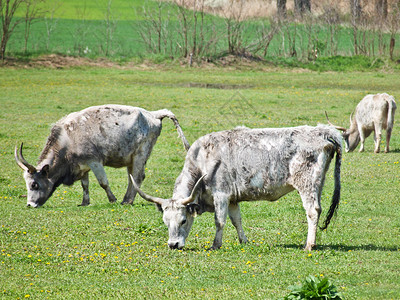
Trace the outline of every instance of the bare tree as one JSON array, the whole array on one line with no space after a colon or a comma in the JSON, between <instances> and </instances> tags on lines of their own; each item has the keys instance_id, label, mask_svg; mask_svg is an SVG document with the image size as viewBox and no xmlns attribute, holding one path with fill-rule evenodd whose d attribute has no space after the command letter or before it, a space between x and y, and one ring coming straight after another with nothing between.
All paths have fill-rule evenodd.
<instances>
[{"instance_id":1,"label":"bare tree","mask_svg":"<svg viewBox=\"0 0 400 300\"><path fill-rule=\"evenodd\" d=\"M390 14L388 14L388 20L387 24L390 34L390 46L389 51L390 59L393 60L393 54L396 42L396 36L400 29L400 1L395 1L397 2L393 3L392 8Z\"/></svg>"},{"instance_id":2,"label":"bare tree","mask_svg":"<svg viewBox=\"0 0 400 300\"><path fill-rule=\"evenodd\" d=\"M221 36L220 29L218 29L214 18L209 14L205 14L205 0L195 0L193 4L193 14L191 26L192 26L191 53L189 54L191 61L193 57L200 57L206 55L211 55L217 53L217 45Z\"/></svg>"},{"instance_id":3,"label":"bare tree","mask_svg":"<svg viewBox=\"0 0 400 300\"><path fill-rule=\"evenodd\" d=\"M60 8L62 4L62 0L59 0L52 2L50 6L49 7L49 16L45 16L44 19L46 30L46 51L49 51L50 45L50 41L52 33L55 31L59 19L54 18L55 12Z\"/></svg>"},{"instance_id":4,"label":"bare tree","mask_svg":"<svg viewBox=\"0 0 400 300\"><path fill-rule=\"evenodd\" d=\"M323 24L321 27L321 19L311 14L308 14L303 17L304 28L302 30L304 31L307 38L307 48L306 46L307 53L306 53L308 60L313 61L317 59L318 55L323 53L325 51L327 44L327 40L322 40L321 35L322 28L326 28ZM304 35L300 35L300 42L302 37Z\"/></svg>"},{"instance_id":5,"label":"bare tree","mask_svg":"<svg viewBox=\"0 0 400 300\"><path fill-rule=\"evenodd\" d=\"M46 11L42 8L40 6L41 3L45 1L46 0L26 0L24 1L25 5L25 12L24 21L25 25L24 36L24 50L25 54L27 51L27 46L30 34L31 25L40 18L42 18L44 15Z\"/></svg>"},{"instance_id":6,"label":"bare tree","mask_svg":"<svg viewBox=\"0 0 400 300\"><path fill-rule=\"evenodd\" d=\"M87 36L90 30L90 27L86 18L87 14L87 7L86 2L85 0L82 10L78 7L76 7L76 12L77 20L75 29L72 33L73 38L74 42L74 51L76 51L78 55L86 54L87 53L91 51L86 44Z\"/></svg>"},{"instance_id":7,"label":"bare tree","mask_svg":"<svg viewBox=\"0 0 400 300\"><path fill-rule=\"evenodd\" d=\"M156 7L144 5L143 10L144 20L138 26L135 22L135 27L142 39L146 47L148 52L153 53L166 53L169 36L168 26L170 22L169 17L169 10L167 6L166 8L166 3L162 1L158 1ZM172 43L171 38L169 43ZM165 14L168 17L164 17ZM172 51L172 48L169 49Z\"/></svg>"},{"instance_id":8,"label":"bare tree","mask_svg":"<svg viewBox=\"0 0 400 300\"><path fill-rule=\"evenodd\" d=\"M359 20L362 14L362 11L361 0L350 0L350 7L352 19Z\"/></svg>"},{"instance_id":9,"label":"bare tree","mask_svg":"<svg viewBox=\"0 0 400 300\"><path fill-rule=\"evenodd\" d=\"M388 15L388 0L374 0L376 1L375 4L376 14L384 19L386 19Z\"/></svg>"},{"instance_id":10,"label":"bare tree","mask_svg":"<svg viewBox=\"0 0 400 300\"><path fill-rule=\"evenodd\" d=\"M112 6L112 0L109 0L106 7L105 11L103 25L104 29L103 36L104 34L104 39L102 37L101 41L102 41L100 48L104 54L105 56L109 56L111 50L114 37L114 34L117 27L117 18L113 15ZM105 39L105 44L104 46L103 42Z\"/></svg>"},{"instance_id":11,"label":"bare tree","mask_svg":"<svg viewBox=\"0 0 400 300\"><path fill-rule=\"evenodd\" d=\"M279 31L281 35L281 46L279 50L279 55L288 55L291 57L297 57L297 50L298 24L299 23L295 22L294 16L289 16L284 20L280 19L279 24Z\"/></svg>"},{"instance_id":12,"label":"bare tree","mask_svg":"<svg viewBox=\"0 0 400 300\"><path fill-rule=\"evenodd\" d=\"M322 7L323 12L321 16L325 24L327 24L328 29L327 44L329 51L329 55L337 55L338 45L338 36L341 28L340 23L340 17L338 4L330 3L325 3Z\"/></svg>"},{"instance_id":13,"label":"bare tree","mask_svg":"<svg viewBox=\"0 0 400 300\"><path fill-rule=\"evenodd\" d=\"M353 34L354 52L357 56L359 54L358 35L361 17L362 15L361 0L350 0L351 19L351 23Z\"/></svg>"},{"instance_id":14,"label":"bare tree","mask_svg":"<svg viewBox=\"0 0 400 300\"><path fill-rule=\"evenodd\" d=\"M304 14L308 12L311 12L311 4L310 0L294 0L295 8L295 14L299 16L303 17Z\"/></svg>"},{"instance_id":15,"label":"bare tree","mask_svg":"<svg viewBox=\"0 0 400 300\"><path fill-rule=\"evenodd\" d=\"M1 30L0 55L2 62L4 62L6 49L9 40L13 32L17 25L23 21L23 19L15 19L14 16L16 11L25 0L0 0L0 4Z\"/></svg>"},{"instance_id":16,"label":"bare tree","mask_svg":"<svg viewBox=\"0 0 400 300\"><path fill-rule=\"evenodd\" d=\"M277 0L277 12L278 18L286 18L287 15L286 0Z\"/></svg>"},{"instance_id":17,"label":"bare tree","mask_svg":"<svg viewBox=\"0 0 400 300\"><path fill-rule=\"evenodd\" d=\"M187 57L189 53L188 44L189 46L188 39L189 25L190 21L188 20L190 16L188 14L185 8L185 4L184 0L179 0L178 7L178 19L180 23L180 28L181 30L179 32L181 36L183 41L183 45L180 45L180 49L182 49L182 53L184 57Z\"/></svg>"},{"instance_id":18,"label":"bare tree","mask_svg":"<svg viewBox=\"0 0 400 300\"><path fill-rule=\"evenodd\" d=\"M262 53L264 57L267 55L268 49L272 40L276 34L279 30L279 23L276 18L271 17L268 21L264 20L260 21L260 23L257 29L257 36L255 40L251 43L249 43L246 47L249 51L255 54L262 50ZM270 23L269 27L266 23Z\"/></svg>"},{"instance_id":19,"label":"bare tree","mask_svg":"<svg viewBox=\"0 0 400 300\"><path fill-rule=\"evenodd\" d=\"M243 10L244 0L238 0L238 6L234 5L235 0L229 0L229 6L230 10L226 13L225 18L226 30L226 34L228 45L228 53L233 54L238 54L243 51L241 51L242 46L243 20Z\"/></svg>"}]
</instances>

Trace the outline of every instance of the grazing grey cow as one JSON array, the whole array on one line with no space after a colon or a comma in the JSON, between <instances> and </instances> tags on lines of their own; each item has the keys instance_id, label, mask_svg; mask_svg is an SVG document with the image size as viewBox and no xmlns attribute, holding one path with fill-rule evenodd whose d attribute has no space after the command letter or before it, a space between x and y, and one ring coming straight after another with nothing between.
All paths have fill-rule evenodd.
<instances>
[{"instance_id":1,"label":"grazing grey cow","mask_svg":"<svg viewBox=\"0 0 400 300\"><path fill-rule=\"evenodd\" d=\"M359 151L360 152L364 151L364 143L366 138L374 131L374 138L375 146L374 153L380 153L380 146L382 130L386 130L386 142L385 153L389 152L389 145L394 122L394 117L396 108L396 103L394 97L385 93L381 94L367 95L360 101L356 108L354 118L350 117L350 128L348 129L339 126L335 126L338 130L342 130L345 143L345 152L353 152L361 140L361 145ZM326 114L329 123L334 126L329 120Z\"/></svg>"},{"instance_id":2,"label":"grazing grey cow","mask_svg":"<svg viewBox=\"0 0 400 300\"><path fill-rule=\"evenodd\" d=\"M77 180L81 180L83 191L82 207L90 204L89 193L89 181L88 172L92 169L101 187L106 191L109 202L115 202L116 198L111 191L103 165L116 168L127 167L128 174L132 174L139 185L145 177L144 168L162 128L162 118L167 117L173 121L187 151L189 149L189 145L174 114L166 109L150 112L141 108L119 105L92 106L81 111L72 113L58 121L52 128L46 144L40 156L39 161L36 167L28 163L22 155L22 143L19 149L15 148L15 160L23 170L28 192L27 206L39 207L47 201L57 187L62 184L71 185ZM132 204L136 194L128 177L128 188L123 200L122 204Z\"/></svg>"},{"instance_id":3,"label":"grazing grey cow","mask_svg":"<svg viewBox=\"0 0 400 300\"><path fill-rule=\"evenodd\" d=\"M132 179L134 186L142 198L160 205L163 211L163 219L168 228L169 234L169 248L183 248L193 222L194 215L206 212L215 212L216 235L211 249L221 248L223 230L228 214L237 231L240 243L248 241L242 228L239 202L261 200L273 201L294 190L299 192L307 215L308 233L305 249L310 251L316 244L316 236L317 226L321 212L321 195L327 170L334 155L336 152L335 179L335 189L323 229L327 227L339 203L340 194L341 136L339 132L331 126L321 125L315 127L304 126L291 128L267 129L250 129L242 127L227 131L212 133L199 138L188 151L183 169L176 181L172 199L163 199L145 194Z\"/></svg>"}]
</instances>

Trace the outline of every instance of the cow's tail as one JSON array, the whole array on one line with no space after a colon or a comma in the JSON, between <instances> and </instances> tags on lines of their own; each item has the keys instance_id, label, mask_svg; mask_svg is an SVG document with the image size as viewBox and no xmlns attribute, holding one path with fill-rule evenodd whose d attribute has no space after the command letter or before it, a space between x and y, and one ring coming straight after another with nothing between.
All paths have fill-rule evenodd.
<instances>
[{"instance_id":1,"label":"cow's tail","mask_svg":"<svg viewBox=\"0 0 400 300\"><path fill-rule=\"evenodd\" d=\"M172 120L177 130L178 134L182 141L187 152L190 147L190 145L187 140L184 134L176 117L172 112L166 109L161 109L163 110L153 111L152 113L154 117L161 120L166 117L167 117Z\"/></svg>"},{"instance_id":2,"label":"cow's tail","mask_svg":"<svg viewBox=\"0 0 400 300\"><path fill-rule=\"evenodd\" d=\"M391 131L393 127L394 121L394 119L395 111L397 107L393 96L390 96L388 100L388 108L387 125L387 131Z\"/></svg>"},{"instance_id":3,"label":"cow's tail","mask_svg":"<svg viewBox=\"0 0 400 300\"><path fill-rule=\"evenodd\" d=\"M333 139L330 138L329 141L335 146L336 157L334 175L334 192L332 197L332 201L329 209L324 223L322 227L320 227L321 230L325 230L328 226L339 205L340 199L340 189L341 191L340 175L342 156L342 151L341 140L337 141Z\"/></svg>"}]
</instances>

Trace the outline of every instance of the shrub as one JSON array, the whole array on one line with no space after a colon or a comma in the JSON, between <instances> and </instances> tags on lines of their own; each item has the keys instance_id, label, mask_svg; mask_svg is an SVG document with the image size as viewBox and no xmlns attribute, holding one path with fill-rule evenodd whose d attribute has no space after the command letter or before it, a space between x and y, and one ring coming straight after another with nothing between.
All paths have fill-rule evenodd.
<instances>
[{"instance_id":1,"label":"shrub","mask_svg":"<svg viewBox=\"0 0 400 300\"><path fill-rule=\"evenodd\" d=\"M320 299L332 299L339 300L344 298L337 290L336 286L332 284L328 278L319 279L312 276L308 276L305 281L303 285L294 285L289 287L291 293L284 298L284 300L305 299L311 299L315 300Z\"/></svg>"}]
</instances>

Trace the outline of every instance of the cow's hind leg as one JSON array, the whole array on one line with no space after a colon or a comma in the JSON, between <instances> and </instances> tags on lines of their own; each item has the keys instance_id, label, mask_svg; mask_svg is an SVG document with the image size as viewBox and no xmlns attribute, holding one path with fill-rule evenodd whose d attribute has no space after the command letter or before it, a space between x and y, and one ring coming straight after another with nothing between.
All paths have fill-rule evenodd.
<instances>
[{"instance_id":1,"label":"cow's hind leg","mask_svg":"<svg viewBox=\"0 0 400 300\"><path fill-rule=\"evenodd\" d=\"M100 185L105 191L109 200L110 203L116 202L116 198L112 192L110 188L106 174L104 168L102 164L98 162L93 162L89 164L89 166L95 175Z\"/></svg>"},{"instance_id":2,"label":"cow's hind leg","mask_svg":"<svg viewBox=\"0 0 400 300\"><path fill-rule=\"evenodd\" d=\"M85 173L81 180L81 184L83 189L83 198L82 203L78 206L87 206L90 204L89 189L89 172Z\"/></svg>"},{"instance_id":3,"label":"cow's hind leg","mask_svg":"<svg viewBox=\"0 0 400 300\"><path fill-rule=\"evenodd\" d=\"M240 243L247 243L247 238L242 227L242 223L241 219L240 208L238 204L229 204L228 209L229 216L233 225L234 225L237 231Z\"/></svg>"},{"instance_id":4,"label":"cow's hind leg","mask_svg":"<svg viewBox=\"0 0 400 300\"><path fill-rule=\"evenodd\" d=\"M317 227L319 219L321 212L321 208L319 199L320 199L318 193L309 193L300 193L302 200L304 209L306 210L308 229L307 242L306 240L305 249L307 251L311 251L316 245L316 237Z\"/></svg>"},{"instance_id":5,"label":"cow's hind leg","mask_svg":"<svg viewBox=\"0 0 400 300\"><path fill-rule=\"evenodd\" d=\"M391 138L392 128L390 128L388 127L386 131L386 142L385 153L388 153L390 151L389 146L390 140Z\"/></svg>"},{"instance_id":6,"label":"cow's hind leg","mask_svg":"<svg viewBox=\"0 0 400 300\"><path fill-rule=\"evenodd\" d=\"M216 233L212 247L209 249L212 250L218 249L222 246L222 242L223 230L226 223L226 217L227 219L229 201L227 196L225 194L221 194L219 195L215 195L214 197L215 211L215 217Z\"/></svg>"}]
</instances>

